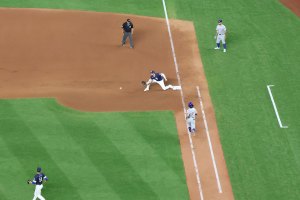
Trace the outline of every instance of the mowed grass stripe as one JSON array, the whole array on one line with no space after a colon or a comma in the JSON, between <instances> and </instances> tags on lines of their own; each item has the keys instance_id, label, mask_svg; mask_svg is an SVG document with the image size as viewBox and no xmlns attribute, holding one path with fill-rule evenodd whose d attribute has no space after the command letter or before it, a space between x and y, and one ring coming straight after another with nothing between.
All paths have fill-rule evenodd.
<instances>
[{"instance_id":1,"label":"mowed grass stripe","mask_svg":"<svg viewBox=\"0 0 300 200\"><path fill-rule=\"evenodd\" d=\"M32 101L21 100L22 104L14 104L15 110L24 110L19 114L24 122L31 130L34 135L41 141L43 141L44 146L51 157L56 163L61 170L66 171L67 178L72 184L82 199L90 199L95 197L96 194L99 198L110 199L118 199L112 188L110 188L108 184L98 184L106 182L102 174L98 172L96 168L89 158L76 142L65 130L63 125L56 119L56 115L51 110L51 105L48 99L40 99L35 102L39 102L32 105ZM44 170L51 172L51 173L47 174L53 184L60 188L64 188L68 183L64 181L60 181L56 178L56 174L52 172L50 168L46 165ZM37 115L33 114L40 110L42 112ZM30 107L30 110L24 108ZM49 108L49 110L44 108Z\"/></svg>"},{"instance_id":2,"label":"mowed grass stripe","mask_svg":"<svg viewBox=\"0 0 300 200\"><path fill-rule=\"evenodd\" d=\"M76 119L78 120L75 124L73 119L57 114L56 117L61 123L64 127L65 131L72 137L83 150L100 173L102 173L110 187L115 189L116 194L122 199L142 198L144 195L151 196L155 197L156 195L151 189L151 188L140 176L131 165L130 161L128 161L125 157L114 145L110 140L104 133L104 132L109 130L102 129L96 126L97 125L88 119L82 118Z\"/></svg>"},{"instance_id":3,"label":"mowed grass stripe","mask_svg":"<svg viewBox=\"0 0 300 200\"><path fill-rule=\"evenodd\" d=\"M6 117L1 119L1 141L5 141L7 157L11 155L20 166L14 166L10 171L25 171L22 177L22 187L23 181L33 176L35 168L39 165L43 167L50 180L46 183L43 193L47 198L64 199L93 199L97 198L114 199L188 199L188 194L180 152L179 143L173 114L169 112L119 113L83 113L60 106L52 99L25 99L21 100L0 100L0 108ZM23 193L31 196L34 189L25 183L26 190L19 189L19 197L13 194L12 199L23 199ZM5 185L5 181L1 179L0 185ZM19 180L11 183L20 185ZM11 178L11 174L7 173L7 179ZM16 148L20 146L25 148L21 150ZM145 132L147 136L142 136ZM3 195L7 196L9 192Z\"/></svg>"},{"instance_id":4,"label":"mowed grass stripe","mask_svg":"<svg viewBox=\"0 0 300 200\"><path fill-rule=\"evenodd\" d=\"M31 178L26 172L23 167L19 162L17 158L11 153L9 148L7 147L5 142L2 138L0 135L0 138L0 174L0 178L5 181L0 181L0 199L2 200L15 199L21 199L23 198L28 199L32 198L33 191L33 187L25 187L27 186L26 181L27 179ZM2 126L2 122L4 121L0 120L0 126ZM2 130L0 127L0 132L1 134Z\"/></svg>"},{"instance_id":5,"label":"mowed grass stripe","mask_svg":"<svg viewBox=\"0 0 300 200\"><path fill-rule=\"evenodd\" d=\"M148 199L167 198L180 199L187 197L187 193L185 182L180 184L180 180L178 180L178 171L173 174L161 158L161 156L152 151L148 144L152 142L159 142L159 137L154 141L144 141L137 135L142 134L149 128L152 128L154 124L158 127L161 127L151 120L157 116L157 114L150 113L145 114L141 113L138 114L142 121L150 121L150 127L146 124L141 132L137 132L132 125L137 122L130 117L131 113L109 113L101 115L78 118L80 124L71 124L68 118L64 118L58 113L57 118L65 125L65 129L69 131L72 136L85 151L99 171L103 173L107 182L121 198L127 199L138 198ZM177 142L177 156L181 157ZM154 129L151 134L157 134ZM133 120L129 124L127 120ZM172 145L165 144L170 148ZM182 193L182 189L186 191L185 193ZM81 139L82 135L84 135L84 139ZM177 189L181 186L181 190Z\"/></svg>"},{"instance_id":6,"label":"mowed grass stripe","mask_svg":"<svg viewBox=\"0 0 300 200\"><path fill-rule=\"evenodd\" d=\"M149 183L150 183L151 188L159 194L161 199L172 198L177 198L182 199L186 198L186 193L178 192L182 190L186 190L186 180L183 173L178 173L178 171L183 171L183 165L177 164L179 160L181 164L181 155L179 147L179 141L176 132L175 124L173 120L173 114L169 112L166 119L166 115L159 112L150 112L145 115L144 113L118 113L118 116L123 119L118 121L119 127L111 127L114 131L111 132L114 134L106 134L119 150L130 161L133 168L140 172L141 177ZM96 123L101 126L101 120ZM173 188L181 188L180 190L176 190ZM158 186L157 181L162 184ZM132 143L136 145L127 145ZM127 130L123 130L125 126ZM126 134L126 132L130 132L130 134Z\"/></svg>"},{"instance_id":7,"label":"mowed grass stripe","mask_svg":"<svg viewBox=\"0 0 300 200\"><path fill-rule=\"evenodd\" d=\"M1 121L0 131L2 139L5 143L10 152L11 152L18 161L27 175L26 179L24 179L24 183L28 178L32 178L35 172L34 170L38 166L47 166L47 169L49 169L49 177L53 176L52 175L52 171L58 182L66 182L64 188L58 187L54 184L49 181L47 187L52 187L52 194L61 193L59 198L76 199L81 199L79 195L72 185L69 181L66 172L60 169L55 162L48 153L43 144L43 143L47 141L41 141L32 133L31 128L27 126L18 113L26 111L23 109L19 111L15 109L14 104L22 103L21 100L11 101L1 100L0 103L2 113L8 118L2 118ZM9 180L15 185L21 185L20 180L15 179L16 174L10 174L10 177L6 180L0 180L5 182ZM14 194L14 199L23 199L22 195L21 190ZM53 198L56 196L49 195L49 198ZM44 194L48 194L47 190L45 190ZM26 108L30 110L30 106Z\"/></svg>"}]
</instances>

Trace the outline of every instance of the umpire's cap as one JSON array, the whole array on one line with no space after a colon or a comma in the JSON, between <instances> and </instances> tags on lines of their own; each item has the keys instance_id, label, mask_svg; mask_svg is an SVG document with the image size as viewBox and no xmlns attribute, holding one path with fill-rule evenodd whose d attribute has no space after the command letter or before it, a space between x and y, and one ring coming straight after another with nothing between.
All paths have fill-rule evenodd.
<instances>
[{"instance_id":1,"label":"umpire's cap","mask_svg":"<svg viewBox=\"0 0 300 200\"><path fill-rule=\"evenodd\" d=\"M41 167L37 167L37 172L41 172L42 170L42 168Z\"/></svg>"},{"instance_id":2,"label":"umpire's cap","mask_svg":"<svg viewBox=\"0 0 300 200\"><path fill-rule=\"evenodd\" d=\"M218 23L222 23L222 19L218 19Z\"/></svg>"}]
</instances>

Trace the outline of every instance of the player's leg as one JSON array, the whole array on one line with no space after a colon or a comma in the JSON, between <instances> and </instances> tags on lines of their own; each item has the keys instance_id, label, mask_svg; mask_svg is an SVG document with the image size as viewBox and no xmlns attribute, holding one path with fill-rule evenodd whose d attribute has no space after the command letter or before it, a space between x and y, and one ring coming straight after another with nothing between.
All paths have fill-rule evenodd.
<instances>
[{"instance_id":1,"label":"player's leg","mask_svg":"<svg viewBox=\"0 0 300 200\"><path fill-rule=\"evenodd\" d=\"M192 132L191 123L191 119L187 119L187 123L189 132L190 134Z\"/></svg>"},{"instance_id":2,"label":"player's leg","mask_svg":"<svg viewBox=\"0 0 300 200\"><path fill-rule=\"evenodd\" d=\"M218 35L216 41L217 48L216 46L215 49L220 49L220 42L221 40L220 35Z\"/></svg>"},{"instance_id":3,"label":"player's leg","mask_svg":"<svg viewBox=\"0 0 300 200\"><path fill-rule=\"evenodd\" d=\"M172 89L175 90L181 90L181 86L173 86Z\"/></svg>"},{"instance_id":4,"label":"player's leg","mask_svg":"<svg viewBox=\"0 0 300 200\"><path fill-rule=\"evenodd\" d=\"M163 90L171 89L174 87L171 85L165 86L164 82L162 79L161 81L157 81L157 82L161 87Z\"/></svg>"},{"instance_id":5,"label":"player's leg","mask_svg":"<svg viewBox=\"0 0 300 200\"><path fill-rule=\"evenodd\" d=\"M126 42L127 36L128 38L128 34L129 33L125 32L124 31L122 40L122 44L123 46Z\"/></svg>"},{"instance_id":6,"label":"player's leg","mask_svg":"<svg viewBox=\"0 0 300 200\"><path fill-rule=\"evenodd\" d=\"M40 200L45 200L45 198L41 195L41 191L43 187L43 185L40 185L40 189L38 197Z\"/></svg>"},{"instance_id":7,"label":"player's leg","mask_svg":"<svg viewBox=\"0 0 300 200\"><path fill-rule=\"evenodd\" d=\"M194 133L196 132L195 124L195 120L193 118L191 121L191 132Z\"/></svg>"},{"instance_id":8,"label":"player's leg","mask_svg":"<svg viewBox=\"0 0 300 200\"><path fill-rule=\"evenodd\" d=\"M224 50L224 52L226 52L226 48L225 35L221 35L223 36L221 38Z\"/></svg>"},{"instance_id":9,"label":"player's leg","mask_svg":"<svg viewBox=\"0 0 300 200\"><path fill-rule=\"evenodd\" d=\"M128 36L129 36L130 46L132 49L134 47L133 42L132 33L129 33Z\"/></svg>"},{"instance_id":10,"label":"player's leg","mask_svg":"<svg viewBox=\"0 0 300 200\"><path fill-rule=\"evenodd\" d=\"M34 193L34 197L33 200L36 200L39 196L41 193L41 187L38 185L36 185Z\"/></svg>"},{"instance_id":11,"label":"player's leg","mask_svg":"<svg viewBox=\"0 0 300 200\"><path fill-rule=\"evenodd\" d=\"M45 200L46 199L42 196L40 195L37 197L41 200Z\"/></svg>"}]
</instances>

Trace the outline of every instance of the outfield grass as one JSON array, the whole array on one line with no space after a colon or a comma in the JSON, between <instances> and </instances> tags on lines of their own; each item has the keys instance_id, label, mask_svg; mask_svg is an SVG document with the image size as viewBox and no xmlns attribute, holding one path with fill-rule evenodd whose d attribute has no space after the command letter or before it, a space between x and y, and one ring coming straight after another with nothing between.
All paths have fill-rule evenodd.
<instances>
[{"instance_id":1,"label":"outfield grass","mask_svg":"<svg viewBox=\"0 0 300 200\"><path fill-rule=\"evenodd\" d=\"M21 100L0 100L1 115L0 120L0 146L1 150L0 163L0 200L7 199L22 200L32 198L34 188L25 184L26 180L33 177L36 167L41 166L49 179L43 191L44 196L48 199L108 199L112 200L116 199L179 199L177 200L188 199L188 194L177 132L173 113L168 111L162 112L83 113L58 106L53 99L23 99Z\"/></svg>"},{"instance_id":2,"label":"outfield grass","mask_svg":"<svg viewBox=\"0 0 300 200\"><path fill-rule=\"evenodd\" d=\"M196 28L201 55L209 85L210 92L215 109L219 131L234 193L236 199L244 200L249 199L270 199L274 200L289 199L298 199L300 195L299 187L300 183L300 139L299 132L300 128L299 117L300 82L299 78L300 48L300 22L299 18L282 5L276 0L246 0L242 1L230 0L225 1L221 0L210 1L204 0L166 0L170 18L174 18L192 20ZM162 5L160 0L147 1L143 0L95 0L75 1L61 0L27 1L15 0L5 1L1 0L0 5L16 7L41 7L88 10L127 13L163 17ZM213 36L217 18L222 18L228 30L228 54L213 50L214 44ZM290 127L287 129L279 129L277 122L266 88L266 84L274 84L273 92L283 123Z\"/></svg>"}]
</instances>

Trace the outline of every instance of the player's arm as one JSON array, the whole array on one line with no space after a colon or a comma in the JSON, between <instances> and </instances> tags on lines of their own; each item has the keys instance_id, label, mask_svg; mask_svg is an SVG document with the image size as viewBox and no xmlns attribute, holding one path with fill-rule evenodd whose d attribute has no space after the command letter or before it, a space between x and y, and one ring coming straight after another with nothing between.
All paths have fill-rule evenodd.
<instances>
[{"instance_id":1,"label":"player's arm","mask_svg":"<svg viewBox=\"0 0 300 200\"><path fill-rule=\"evenodd\" d=\"M48 177L44 175L43 181L44 180L46 183L48 181Z\"/></svg>"},{"instance_id":2,"label":"player's arm","mask_svg":"<svg viewBox=\"0 0 300 200\"><path fill-rule=\"evenodd\" d=\"M163 80L167 81L167 79L164 73L160 73L160 75L165 79Z\"/></svg>"},{"instance_id":3,"label":"player's arm","mask_svg":"<svg viewBox=\"0 0 300 200\"><path fill-rule=\"evenodd\" d=\"M134 26L131 22L132 29L131 30L131 34L135 33L134 32Z\"/></svg>"},{"instance_id":4,"label":"player's arm","mask_svg":"<svg viewBox=\"0 0 300 200\"><path fill-rule=\"evenodd\" d=\"M28 182L26 183L31 184L35 185L36 183L35 179L31 180L26 181Z\"/></svg>"},{"instance_id":5,"label":"player's arm","mask_svg":"<svg viewBox=\"0 0 300 200\"><path fill-rule=\"evenodd\" d=\"M124 24L123 23L121 27L123 34L124 32Z\"/></svg>"},{"instance_id":6,"label":"player's arm","mask_svg":"<svg viewBox=\"0 0 300 200\"><path fill-rule=\"evenodd\" d=\"M145 83L148 85L150 85L153 81L153 79L149 78L149 80Z\"/></svg>"}]
</instances>

